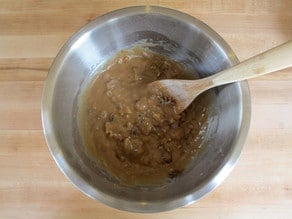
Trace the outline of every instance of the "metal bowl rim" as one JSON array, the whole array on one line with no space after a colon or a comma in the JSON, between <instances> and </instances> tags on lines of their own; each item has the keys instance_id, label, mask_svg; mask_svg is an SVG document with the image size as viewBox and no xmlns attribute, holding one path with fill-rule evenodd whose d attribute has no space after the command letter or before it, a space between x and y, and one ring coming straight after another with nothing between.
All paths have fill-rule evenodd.
<instances>
[{"instance_id":1,"label":"metal bowl rim","mask_svg":"<svg viewBox=\"0 0 292 219\"><path fill-rule=\"evenodd\" d=\"M219 48L223 50L232 66L239 62L236 56L227 43L213 30L203 22L189 15L179 11L167 8L155 6L134 6L120 9L110 12L93 20L79 30L66 42L57 55L52 64L45 82L42 96L41 109L41 114L43 130L48 148L56 163L65 176L81 191L90 197L117 209L134 212L147 213L160 212L170 210L193 203L213 190L228 176L236 163L239 157L248 134L251 116L251 104L249 88L246 81L238 82L242 96L241 125L232 151L227 158L227 162L222 164L218 171L211 176L209 181L201 186L190 194L177 199L165 201L148 203L140 202L136 202L115 198L101 191L96 191L96 189L88 184L80 177L78 173L71 169L68 163L66 163L55 135L52 121L53 89L57 79L59 70L62 65L62 61L69 52L71 47L79 38L98 25L102 24L106 21L125 16L150 13L168 16L202 28L206 34L212 38Z\"/></svg>"}]
</instances>

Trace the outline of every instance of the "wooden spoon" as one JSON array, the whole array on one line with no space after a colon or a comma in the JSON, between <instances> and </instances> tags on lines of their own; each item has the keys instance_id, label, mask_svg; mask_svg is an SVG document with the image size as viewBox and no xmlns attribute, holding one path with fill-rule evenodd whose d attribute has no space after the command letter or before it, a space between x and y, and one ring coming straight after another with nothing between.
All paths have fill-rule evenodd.
<instances>
[{"instance_id":1,"label":"wooden spoon","mask_svg":"<svg viewBox=\"0 0 292 219\"><path fill-rule=\"evenodd\" d=\"M288 41L288 42L246 60L241 63L230 68L205 78L196 80L183 80L171 79L161 80L155 81L149 84L150 88L157 91L158 90L162 92L166 95L174 99L176 103L176 113L180 113L185 110L198 95L207 90L214 87L260 76L266 74L292 66L292 41Z\"/></svg>"}]
</instances>

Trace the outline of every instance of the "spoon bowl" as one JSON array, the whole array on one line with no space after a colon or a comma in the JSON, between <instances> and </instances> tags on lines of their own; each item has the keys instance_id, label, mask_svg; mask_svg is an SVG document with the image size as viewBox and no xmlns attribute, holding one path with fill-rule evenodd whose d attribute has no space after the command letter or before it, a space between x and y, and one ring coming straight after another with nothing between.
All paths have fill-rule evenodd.
<instances>
[{"instance_id":1,"label":"spoon bowl","mask_svg":"<svg viewBox=\"0 0 292 219\"><path fill-rule=\"evenodd\" d=\"M153 90L162 92L168 96L175 100L176 107L176 113L180 113L185 110L198 95L207 90L214 87L222 85L249 79L261 76L265 74L271 73L282 69L287 68L292 66L292 41L288 41L288 42L253 57L239 64L208 77L202 79L196 80L179 80L173 79L161 80L150 83L149 85Z\"/></svg>"}]
</instances>

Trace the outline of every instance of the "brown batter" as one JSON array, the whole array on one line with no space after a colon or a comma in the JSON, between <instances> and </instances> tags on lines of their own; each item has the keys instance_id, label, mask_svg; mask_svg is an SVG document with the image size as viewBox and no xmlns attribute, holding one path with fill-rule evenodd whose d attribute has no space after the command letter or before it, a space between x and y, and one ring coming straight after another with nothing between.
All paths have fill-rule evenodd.
<instances>
[{"instance_id":1,"label":"brown batter","mask_svg":"<svg viewBox=\"0 0 292 219\"><path fill-rule=\"evenodd\" d=\"M133 50L120 52L107 68L100 74L84 92L80 124L84 144L90 156L96 160L112 175L119 179L123 184L132 185L158 184L169 178L174 178L182 172L193 156L199 149L204 129L206 129L208 99L206 95L200 97L184 112L178 115L174 112L175 102L163 94L148 90L147 84L156 80L170 78L190 79L189 75L179 63L167 59L159 55L137 49Z\"/></svg>"}]
</instances>

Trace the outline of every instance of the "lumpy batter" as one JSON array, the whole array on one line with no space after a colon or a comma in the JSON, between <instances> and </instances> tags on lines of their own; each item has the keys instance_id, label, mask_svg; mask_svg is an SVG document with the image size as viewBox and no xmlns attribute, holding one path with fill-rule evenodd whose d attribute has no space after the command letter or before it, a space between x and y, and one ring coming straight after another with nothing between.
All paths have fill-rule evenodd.
<instances>
[{"instance_id":1,"label":"lumpy batter","mask_svg":"<svg viewBox=\"0 0 292 219\"><path fill-rule=\"evenodd\" d=\"M85 90L82 101L82 108L80 112L80 127L82 131L82 138L88 154L94 159L111 175L117 178L123 184L131 185L160 184L166 179L177 177L185 168L195 153L199 150L203 133L206 128L208 99L207 95L202 95L181 114L175 114L175 102L170 98L157 91L150 90L147 84L156 80L171 78L190 79L190 75L186 72L181 64L156 54L136 49L129 51L121 51L103 72L99 74Z\"/></svg>"}]
</instances>

